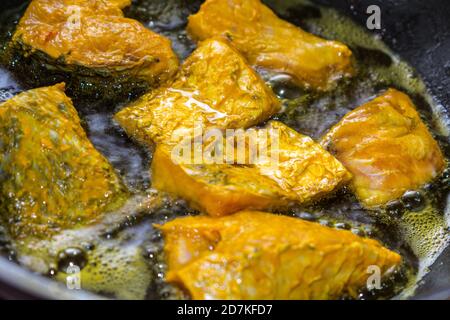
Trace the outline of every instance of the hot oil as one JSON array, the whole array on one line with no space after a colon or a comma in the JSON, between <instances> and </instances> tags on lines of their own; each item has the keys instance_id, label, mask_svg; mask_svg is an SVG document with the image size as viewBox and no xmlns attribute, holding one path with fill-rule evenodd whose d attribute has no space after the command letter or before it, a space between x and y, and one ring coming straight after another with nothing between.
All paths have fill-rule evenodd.
<instances>
[{"instance_id":1,"label":"hot oil","mask_svg":"<svg viewBox=\"0 0 450 320\"><path fill-rule=\"evenodd\" d=\"M163 238L153 224L161 224L176 217L197 214L182 203L169 201L150 190L151 178L148 174L151 152L140 147L128 138L112 120L112 115L127 102L112 106L100 106L90 101L76 101L76 107L92 142L113 164L135 195L123 209L110 215L98 225L78 230L65 231L51 239L13 244L7 239L7 232L0 228L0 252L14 260L16 249L19 263L63 282L67 275L64 269L70 264L81 265L82 287L109 297L140 299L174 299L186 297L181 291L163 282L166 267L162 251ZM323 37L342 41L350 46L355 55L358 73L354 79L343 83L333 92L324 95L306 91L294 86L288 76L259 70L268 83L283 101L284 109L276 118L302 133L318 139L347 113L389 87L396 87L410 94L433 133L440 142L448 158L448 121L439 105L434 104L423 83L416 75L413 69L391 52L381 41L333 10L313 6L305 1L273 1L265 1L287 20ZM389 298L401 292L400 297L411 295L416 284L449 241L448 222L450 214L444 212L447 203L449 179L448 172L443 177L419 190L419 194L408 195L385 210L364 210L351 193L344 188L327 199L308 207L294 208L285 214L323 224L330 227L349 230L361 236L375 238L402 254L406 262L403 269L386 282L381 291L361 293L361 298ZM184 60L196 47L185 31L187 16L197 10L201 1L170 0L163 3L155 0L136 0L125 15L139 20L148 27L170 38L179 57ZM0 69L0 102L27 88L22 88L5 69ZM1 41L6 42L23 10L19 9L2 14Z\"/></svg>"}]
</instances>

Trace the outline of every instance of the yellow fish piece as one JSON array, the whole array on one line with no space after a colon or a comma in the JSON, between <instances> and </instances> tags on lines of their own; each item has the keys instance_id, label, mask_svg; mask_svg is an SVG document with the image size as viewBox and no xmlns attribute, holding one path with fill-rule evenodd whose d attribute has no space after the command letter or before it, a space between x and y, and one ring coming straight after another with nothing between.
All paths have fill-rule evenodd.
<instances>
[{"instance_id":1,"label":"yellow fish piece","mask_svg":"<svg viewBox=\"0 0 450 320\"><path fill-rule=\"evenodd\" d=\"M337 299L347 295L355 299L359 291L365 288L369 276L368 267L377 265L383 278L389 276L401 263L402 259L398 254L385 248L377 241L359 237L348 231L333 229L295 218L260 212L244 211L228 217L214 218L199 216L176 219L160 227L165 237L165 253L169 268L166 277L167 281L181 286L196 300L209 299L246 300L285 299Z\"/></svg>"},{"instance_id":2,"label":"yellow fish piece","mask_svg":"<svg viewBox=\"0 0 450 320\"><path fill-rule=\"evenodd\" d=\"M25 56L32 55L47 65L47 69L53 70L73 72L78 75L102 78L109 77L122 82L142 81L152 86L166 81L174 75L178 68L178 59L173 51L169 40L149 30L136 20L125 18L121 9L131 4L131 0L33 0L29 5L24 15L21 19L13 36L11 46Z\"/></svg>"},{"instance_id":3,"label":"yellow fish piece","mask_svg":"<svg viewBox=\"0 0 450 320\"><path fill-rule=\"evenodd\" d=\"M353 175L352 186L357 196L365 207L377 207L402 196L406 191L418 188L439 175L445 167L445 159L438 145L421 119L409 97L403 93L394 89L389 89L382 95L350 112L323 137L321 144L337 157Z\"/></svg>"},{"instance_id":4,"label":"yellow fish piece","mask_svg":"<svg viewBox=\"0 0 450 320\"><path fill-rule=\"evenodd\" d=\"M196 128L203 127L216 127L222 129L247 128L266 120L280 109L280 103L273 93L265 84L261 78L248 66L244 58L233 48L224 41L215 39L211 39L201 43L197 49L184 63L181 71L174 82L167 87L156 90L143 96L137 101L116 114L115 118L128 134L143 143L149 145L154 143L175 144L182 138L193 135Z\"/></svg>"},{"instance_id":5,"label":"yellow fish piece","mask_svg":"<svg viewBox=\"0 0 450 320\"><path fill-rule=\"evenodd\" d=\"M195 38L201 40L216 36L222 36L228 39L248 60L251 65L289 74L301 85L319 90L330 90L336 86L337 80L352 75L353 71L351 60L352 53L347 46L336 41L329 41L313 35L279 18L266 6L259 0L207 0L202 6L199 12L189 17L188 31Z\"/></svg>"},{"instance_id":6,"label":"yellow fish piece","mask_svg":"<svg viewBox=\"0 0 450 320\"><path fill-rule=\"evenodd\" d=\"M247 154L243 162L238 162L234 157L231 162L224 159L220 165L215 162L208 164L200 162L188 162L178 161L176 152L164 145L157 146L152 163L152 186L158 190L170 193L185 199L194 207L213 216L221 216L231 214L244 209L252 209L263 210L286 207L292 203L307 203L318 199L332 192L350 180L351 176L341 163L310 138L300 134L279 122L271 121L262 129L248 129L256 133L266 133L265 137L260 134L254 134L256 145L266 144L267 156L266 161L250 161ZM244 152L249 151L246 146Z\"/></svg>"},{"instance_id":7,"label":"yellow fish piece","mask_svg":"<svg viewBox=\"0 0 450 320\"><path fill-rule=\"evenodd\" d=\"M105 212L119 208L128 199L128 192L110 164L94 147L88 139L81 125L80 120L71 100L64 93L64 84L31 90L21 93L0 105L0 183L2 187L0 192L2 212L0 217L5 220L11 235L15 240L30 237L47 238L63 229L73 228L96 222Z\"/></svg>"}]
</instances>

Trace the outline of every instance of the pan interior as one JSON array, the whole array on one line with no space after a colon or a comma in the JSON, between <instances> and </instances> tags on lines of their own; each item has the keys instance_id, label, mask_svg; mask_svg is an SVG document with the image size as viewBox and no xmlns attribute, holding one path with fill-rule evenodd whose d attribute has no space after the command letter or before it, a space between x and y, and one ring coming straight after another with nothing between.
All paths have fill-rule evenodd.
<instances>
[{"instance_id":1,"label":"pan interior","mask_svg":"<svg viewBox=\"0 0 450 320\"><path fill-rule=\"evenodd\" d=\"M24 247L8 240L6 228L0 227L0 250L5 257L43 275L62 281L68 276L61 269L62 252L71 248L81 249L82 253L78 258L85 260L82 272L83 288L110 297L137 299L173 299L186 297L183 292L163 282L166 267L162 254L163 241L159 232L153 228L152 223L160 224L179 216L198 214L181 201L160 200L155 192L150 189L151 179L148 173L151 154L126 137L122 130L113 123L112 115L124 105L126 101L110 106L87 100L74 101L91 141L105 155L121 174L125 182L135 195L125 209L111 215L109 219L97 226L64 232L54 238L35 242ZM395 87L409 94L448 158L450 122L443 109L434 99L414 69L388 48L381 40L333 9L318 6L306 1L281 1L271 0L266 2L278 15L308 31L326 38L340 40L348 45L356 55L358 75L331 93L319 94L298 88L284 75L261 71L262 76L283 101L284 110L276 119L317 140L347 113L389 87ZM303 219L325 222L333 227L350 229L362 235L375 238L402 254L406 262L404 268L379 291L362 293L360 298L406 298L412 296L417 285L450 241L448 203L449 199L448 188L440 188L444 182L448 185L448 168L447 175L423 188L420 192L424 206L419 210L400 209L395 216L385 210L364 210L349 192L342 190L333 197L312 206L296 208L283 213ZM138 0L125 14L140 21L150 28L170 38L180 59L186 58L195 47L185 30L187 16L199 9L200 1L169 0L164 2L153 0ZM28 89L20 77L10 72L3 58L0 70L0 102L21 91ZM25 7L20 7L2 12L1 45L6 43Z\"/></svg>"}]
</instances>

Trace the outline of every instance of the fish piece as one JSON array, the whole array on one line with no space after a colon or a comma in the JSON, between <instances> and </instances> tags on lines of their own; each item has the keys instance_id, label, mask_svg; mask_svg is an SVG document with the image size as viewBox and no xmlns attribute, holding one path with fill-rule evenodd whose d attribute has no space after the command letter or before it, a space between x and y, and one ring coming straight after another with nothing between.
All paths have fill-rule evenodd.
<instances>
[{"instance_id":1,"label":"fish piece","mask_svg":"<svg viewBox=\"0 0 450 320\"><path fill-rule=\"evenodd\" d=\"M110 164L92 145L81 126L79 118L71 100L64 94L64 83L53 86L31 90L21 93L0 105L0 202L2 210L1 218L5 220L11 235L15 240L30 237L46 238L63 229L73 228L95 222L106 212L120 207L128 197L128 192Z\"/></svg>"},{"instance_id":2,"label":"fish piece","mask_svg":"<svg viewBox=\"0 0 450 320\"><path fill-rule=\"evenodd\" d=\"M290 217L260 212L244 211L228 217L213 218L201 216L182 218L178 218L160 227L164 235L165 243L165 254L169 268L165 279L186 289L193 299L257 299L337 299L345 296L355 298L360 290L365 288L369 276L368 267L373 266L380 268L380 275L386 279L402 262L400 255L382 246L378 241L359 237L349 231L332 229L318 224Z\"/></svg>"},{"instance_id":3,"label":"fish piece","mask_svg":"<svg viewBox=\"0 0 450 320\"><path fill-rule=\"evenodd\" d=\"M153 187L161 191L167 192L188 200L192 206L213 216L221 216L231 214L244 209L256 209L260 210L286 207L293 203L307 203L321 198L332 192L350 180L351 176L341 163L310 138L300 134L279 122L271 121L264 128L248 130L236 138L245 140L248 145L236 150L237 140L226 144L231 146L232 152L226 151L221 154L216 150L208 148L207 139L203 146L203 157L199 160L187 161L183 158L178 159L179 151L163 145L157 147L153 157L152 168L152 179ZM250 157L251 145L261 150L264 145L267 152L265 157ZM214 153L216 157L207 157L208 153ZM224 158L217 159L218 154ZM196 153L192 149L191 156ZM253 141L249 143L249 136Z\"/></svg>"},{"instance_id":4,"label":"fish piece","mask_svg":"<svg viewBox=\"0 0 450 320\"><path fill-rule=\"evenodd\" d=\"M336 156L353 175L352 188L363 205L367 207L377 207L402 196L407 190L416 189L439 175L445 167L445 160L439 146L418 114L413 103L407 95L394 89L389 89L380 96L350 112L322 138L321 144Z\"/></svg>"},{"instance_id":5,"label":"fish piece","mask_svg":"<svg viewBox=\"0 0 450 320\"><path fill-rule=\"evenodd\" d=\"M19 23L10 44L11 49L16 55L28 57L33 61L37 61L36 65L44 69L50 80L36 76L36 81L51 81L52 76L59 77L61 73L65 73L71 82L76 82L72 77L81 77L78 82L79 87L74 91L82 91L89 84L98 84L96 91L102 84L110 95L115 96L125 88L131 90L133 86L156 86L170 79L178 70L178 59L173 51L169 40L149 30L136 20L125 18L121 9L131 4L131 0L32 0Z\"/></svg>"},{"instance_id":6,"label":"fish piece","mask_svg":"<svg viewBox=\"0 0 450 320\"><path fill-rule=\"evenodd\" d=\"M116 114L115 118L129 135L148 145L155 143L175 144L182 138L195 135L194 130L215 127L223 129L247 128L266 120L280 109L280 103L273 93L265 84L261 78L249 67L243 57L223 40L210 39L201 43L197 49L184 63L181 71L176 80L169 86L144 95L136 102Z\"/></svg>"},{"instance_id":7,"label":"fish piece","mask_svg":"<svg viewBox=\"0 0 450 320\"><path fill-rule=\"evenodd\" d=\"M222 36L226 38L248 59L249 63L255 66L291 75L297 83L304 86L326 91L335 88L338 79L352 75L353 71L351 59L352 54L348 47L339 42L326 40L313 35L279 18L266 6L259 0L207 0L202 6L199 12L189 17L188 31L196 39L203 40L215 36Z\"/></svg>"}]
</instances>

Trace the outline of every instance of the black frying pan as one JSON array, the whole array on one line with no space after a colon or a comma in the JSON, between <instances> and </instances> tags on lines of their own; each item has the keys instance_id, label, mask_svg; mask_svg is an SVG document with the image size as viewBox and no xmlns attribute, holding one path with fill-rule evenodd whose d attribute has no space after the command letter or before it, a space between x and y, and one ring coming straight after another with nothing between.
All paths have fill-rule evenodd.
<instances>
[{"instance_id":1,"label":"black frying pan","mask_svg":"<svg viewBox=\"0 0 450 320\"><path fill-rule=\"evenodd\" d=\"M368 16L366 12L367 7L374 4L379 5L382 11L382 30L376 31L391 48L414 67L425 81L434 98L450 113L450 68L450 6L450 2L445 0L316 0L320 4L334 7L353 18L357 22L365 25ZM78 299L94 298L95 296L84 292L76 291L68 291L54 282L32 274L0 257L0 297L7 298L35 298ZM450 299L450 248L447 248L433 265L431 270L421 282L414 298L419 299ZM0 11L22 4L24 0L1 0L0 5Z\"/></svg>"}]
</instances>

